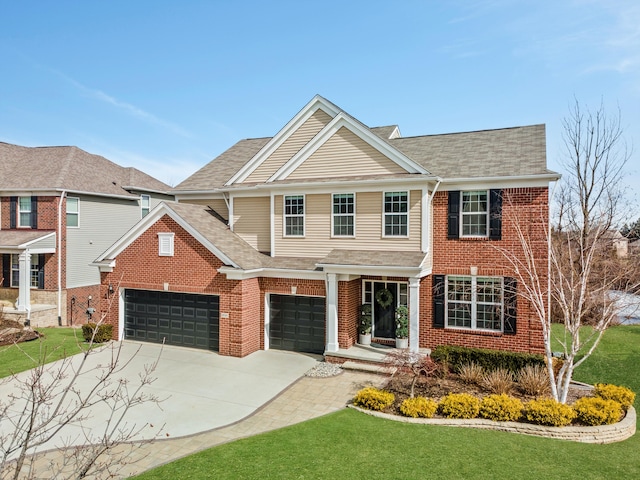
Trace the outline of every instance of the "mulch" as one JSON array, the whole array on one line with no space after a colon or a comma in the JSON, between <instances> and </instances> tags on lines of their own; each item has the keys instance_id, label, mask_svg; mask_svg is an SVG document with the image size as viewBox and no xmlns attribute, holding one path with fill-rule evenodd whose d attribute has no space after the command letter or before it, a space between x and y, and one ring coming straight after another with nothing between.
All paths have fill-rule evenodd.
<instances>
[{"instance_id":1,"label":"mulch","mask_svg":"<svg viewBox=\"0 0 640 480\"><path fill-rule=\"evenodd\" d=\"M24 326L18 322L6 319L2 319L0 322L0 346L10 345L34 340L40 338L41 334L36 331Z\"/></svg>"}]
</instances>

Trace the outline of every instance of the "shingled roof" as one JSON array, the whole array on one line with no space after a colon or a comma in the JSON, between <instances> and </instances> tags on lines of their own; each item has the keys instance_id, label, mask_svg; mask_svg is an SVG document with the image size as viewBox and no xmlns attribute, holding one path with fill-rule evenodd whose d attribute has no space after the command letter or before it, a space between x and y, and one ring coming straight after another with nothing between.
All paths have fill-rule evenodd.
<instances>
[{"instance_id":1,"label":"shingled roof","mask_svg":"<svg viewBox=\"0 0 640 480\"><path fill-rule=\"evenodd\" d=\"M138 197L128 191L133 189L141 191L169 192L171 187L137 169L130 167L122 167L101 156L92 154L73 146L43 147L26 147L0 142L0 190L41 190L45 189L92 193L111 196L123 196Z\"/></svg>"},{"instance_id":2,"label":"shingled roof","mask_svg":"<svg viewBox=\"0 0 640 480\"><path fill-rule=\"evenodd\" d=\"M546 151L545 124L479 131L387 139L392 127L377 127L370 130L392 146L423 167L433 175L449 180L479 177L503 177L554 174L546 167ZM183 191L210 190L223 187L228 180L257 153L271 138L241 140L177 186L174 190ZM244 183L235 186L240 188ZM364 171L363 177L368 177Z\"/></svg>"}]
</instances>

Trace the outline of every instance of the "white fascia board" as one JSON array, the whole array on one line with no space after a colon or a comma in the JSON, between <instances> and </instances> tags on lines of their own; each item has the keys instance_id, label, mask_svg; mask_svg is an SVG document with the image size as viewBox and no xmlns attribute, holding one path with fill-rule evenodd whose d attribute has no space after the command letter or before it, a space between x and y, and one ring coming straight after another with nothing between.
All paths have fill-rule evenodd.
<instances>
[{"instance_id":1,"label":"white fascia board","mask_svg":"<svg viewBox=\"0 0 640 480\"><path fill-rule=\"evenodd\" d=\"M147 188L143 187L135 186L123 186L120 188L122 188L128 191L145 192L158 194L170 196L174 196L174 194L170 191L166 191Z\"/></svg>"},{"instance_id":2,"label":"white fascia board","mask_svg":"<svg viewBox=\"0 0 640 480\"><path fill-rule=\"evenodd\" d=\"M39 248L29 249L29 253L34 254L52 254L56 252L55 247L42 247L44 248Z\"/></svg>"},{"instance_id":3,"label":"white fascia board","mask_svg":"<svg viewBox=\"0 0 640 480\"><path fill-rule=\"evenodd\" d=\"M288 139L290 135L294 132L319 109L321 109L330 116L334 117L338 114L339 110L334 106L318 95L317 95L291 119L260 151L224 184L228 186L237 182L242 182L267 158Z\"/></svg>"},{"instance_id":4,"label":"white fascia board","mask_svg":"<svg viewBox=\"0 0 640 480\"><path fill-rule=\"evenodd\" d=\"M132 194L128 195L109 194L103 193L76 190L58 189L56 190L61 193L66 192L67 194L92 196L108 198L125 199L125 200L138 201L140 197L137 195Z\"/></svg>"},{"instance_id":5,"label":"white fascia board","mask_svg":"<svg viewBox=\"0 0 640 480\"><path fill-rule=\"evenodd\" d=\"M422 270L420 267L379 266L369 265L348 265L326 264L318 263L317 266L322 268L325 273L360 275L392 276L401 277L412 277L419 276Z\"/></svg>"},{"instance_id":6,"label":"white fascia board","mask_svg":"<svg viewBox=\"0 0 640 480\"><path fill-rule=\"evenodd\" d=\"M268 179L267 183L284 179L314 153L330 138L341 128L345 127L360 138L404 169L409 173L417 173L429 175L428 171L418 164L407 157L398 150L380 138L363 125L358 122L351 119L351 117L341 112L334 117L332 121L328 124L309 142L295 155Z\"/></svg>"},{"instance_id":7,"label":"white fascia board","mask_svg":"<svg viewBox=\"0 0 640 480\"><path fill-rule=\"evenodd\" d=\"M253 278L282 278L289 279L312 280L324 280L324 272L320 271L297 270L270 268L262 268L247 270L225 266L218 268L218 272L225 275L227 279L234 280L243 280Z\"/></svg>"},{"instance_id":8,"label":"white fascia board","mask_svg":"<svg viewBox=\"0 0 640 480\"><path fill-rule=\"evenodd\" d=\"M166 202L162 202L126 233L108 249L98 257L94 263L98 263L106 259L115 258L125 249L159 220L162 216L167 215L175 221L190 234L224 263L238 267L238 265L234 262L204 237L173 210L169 206Z\"/></svg>"},{"instance_id":9,"label":"white fascia board","mask_svg":"<svg viewBox=\"0 0 640 480\"><path fill-rule=\"evenodd\" d=\"M98 267L100 272L103 273L111 273L115 267L116 263L116 259L110 259L112 260L107 260L99 262L93 262L88 265Z\"/></svg>"},{"instance_id":10,"label":"white fascia board","mask_svg":"<svg viewBox=\"0 0 640 480\"><path fill-rule=\"evenodd\" d=\"M186 192L176 193L174 196L176 202L187 200L201 200L222 199L224 198L223 193L218 191L209 190L205 191L191 192Z\"/></svg>"},{"instance_id":11,"label":"white fascia board","mask_svg":"<svg viewBox=\"0 0 640 480\"><path fill-rule=\"evenodd\" d=\"M547 187L550 182L554 182L560 179L560 174L543 174L535 175L513 176L489 177L453 178L444 178L440 189L445 191L452 190L466 189L507 188Z\"/></svg>"},{"instance_id":12,"label":"white fascia board","mask_svg":"<svg viewBox=\"0 0 640 480\"><path fill-rule=\"evenodd\" d=\"M2 192L2 196L30 196L36 194L39 196L58 196L59 189L51 188L26 188L24 189L20 189L0 190Z\"/></svg>"}]
</instances>

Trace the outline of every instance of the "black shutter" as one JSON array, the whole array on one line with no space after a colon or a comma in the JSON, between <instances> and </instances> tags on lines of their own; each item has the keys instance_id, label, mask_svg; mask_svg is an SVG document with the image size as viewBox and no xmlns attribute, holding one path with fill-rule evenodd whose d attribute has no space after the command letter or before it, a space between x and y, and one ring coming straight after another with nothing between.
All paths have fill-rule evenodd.
<instances>
[{"instance_id":1,"label":"black shutter","mask_svg":"<svg viewBox=\"0 0 640 480\"><path fill-rule=\"evenodd\" d=\"M489 238L492 240L501 240L502 212L502 189L490 189L489 208L490 217L489 220Z\"/></svg>"},{"instance_id":2,"label":"black shutter","mask_svg":"<svg viewBox=\"0 0 640 480\"><path fill-rule=\"evenodd\" d=\"M455 239L459 238L459 228L460 222L459 218L460 214L460 191L448 191L448 239Z\"/></svg>"},{"instance_id":3,"label":"black shutter","mask_svg":"<svg viewBox=\"0 0 640 480\"><path fill-rule=\"evenodd\" d=\"M31 227L32 229L36 229L38 228L37 219L38 201L38 197L36 196L32 196L31 199Z\"/></svg>"},{"instance_id":4,"label":"black shutter","mask_svg":"<svg viewBox=\"0 0 640 480\"><path fill-rule=\"evenodd\" d=\"M10 267L11 255L9 254L2 254L2 278L3 276L2 285L4 287L10 287L10 279L11 271Z\"/></svg>"},{"instance_id":5,"label":"black shutter","mask_svg":"<svg viewBox=\"0 0 640 480\"><path fill-rule=\"evenodd\" d=\"M444 328L445 324L445 275L433 275L433 286L432 290L433 300L433 328Z\"/></svg>"},{"instance_id":6,"label":"black shutter","mask_svg":"<svg viewBox=\"0 0 640 480\"><path fill-rule=\"evenodd\" d=\"M17 204L18 198L16 197L10 197L10 229L16 229L17 227Z\"/></svg>"},{"instance_id":7,"label":"black shutter","mask_svg":"<svg viewBox=\"0 0 640 480\"><path fill-rule=\"evenodd\" d=\"M517 283L516 279L509 277L504 277L504 334L516 334L517 303Z\"/></svg>"},{"instance_id":8,"label":"black shutter","mask_svg":"<svg viewBox=\"0 0 640 480\"><path fill-rule=\"evenodd\" d=\"M38 289L44 289L44 275L45 255L43 254L39 254L38 257L38 263L39 267L38 274Z\"/></svg>"}]
</instances>

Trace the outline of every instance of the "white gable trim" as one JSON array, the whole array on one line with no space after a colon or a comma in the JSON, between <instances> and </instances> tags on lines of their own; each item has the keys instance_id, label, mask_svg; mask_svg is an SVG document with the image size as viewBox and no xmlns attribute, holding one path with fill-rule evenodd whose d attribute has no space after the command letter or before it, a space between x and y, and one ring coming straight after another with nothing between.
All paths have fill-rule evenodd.
<instances>
[{"instance_id":1,"label":"white gable trim","mask_svg":"<svg viewBox=\"0 0 640 480\"><path fill-rule=\"evenodd\" d=\"M346 128L384 155L404 169L409 173L429 174L429 172L373 133L366 127L342 112L340 112L307 144L272 176L267 181L267 183L279 180L284 180L297 168L314 153L342 127Z\"/></svg>"},{"instance_id":2,"label":"white gable trim","mask_svg":"<svg viewBox=\"0 0 640 480\"><path fill-rule=\"evenodd\" d=\"M243 182L252 173L275 151L303 124L320 108L331 117L335 117L339 111L337 107L318 95L317 95L291 120L248 162L225 183L225 186Z\"/></svg>"},{"instance_id":3,"label":"white gable trim","mask_svg":"<svg viewBox=\"0 0 640 480\"><path fill-rule=\"evenodd\" d=\"M238 264L233 261L212 243L204 237L195 229L174 211L170 207L167 203L162 202L132 228L122 237L107 250L99 256L93 264L97 264L105 261L114 259L159 220L162 216L167 215L183 228L201 244L218 258L226 265L230 265L236 268L240 268Z\"/></svg>"}]
</instances>

